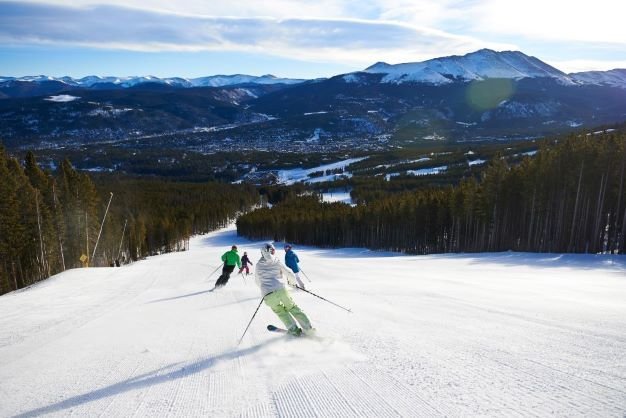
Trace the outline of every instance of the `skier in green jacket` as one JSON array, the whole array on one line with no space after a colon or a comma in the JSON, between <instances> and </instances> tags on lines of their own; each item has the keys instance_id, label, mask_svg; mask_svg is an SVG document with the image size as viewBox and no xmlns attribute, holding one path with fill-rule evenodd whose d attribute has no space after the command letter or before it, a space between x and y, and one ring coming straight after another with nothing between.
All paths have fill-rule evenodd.
<instances>
[{"instance_id":1,"label":"skier in green jacket","mask_svg":"<svg viewBox=\"0 0 626 418\"><path fill-rule=\"evenodd\" d=\"M221 287L225 286L229 279L231 274L236 266L241 268L241 263L240 258L237 252L237 246L233 245L230 251L228 251L221 256L221 259L224 263L222 273L215 283L215 288Z\"/></svg>"}]
</instances>

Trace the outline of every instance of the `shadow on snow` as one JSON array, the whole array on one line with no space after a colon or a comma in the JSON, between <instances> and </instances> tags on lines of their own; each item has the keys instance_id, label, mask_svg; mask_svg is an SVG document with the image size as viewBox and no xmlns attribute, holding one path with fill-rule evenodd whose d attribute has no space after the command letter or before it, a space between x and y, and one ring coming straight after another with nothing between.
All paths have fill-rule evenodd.
<instances>
[{"instance_id":1,"label":"shadow on snow","mask_svg":"<svg viewBox=\"0 0 626 418\"><path fill-rule=\"evenodd\" d=\"M436 254L426 255L412 255L396 252L371 250L364 248L323 248L301 245L294 245L294 251L303 250L312 255L328 258L371 258L412 257L416 263L425 258L452 259L466 259L475 264L487 263L500 264L508 266L530 266L550 268L558 268L595 269L626 270L626 255L594 254L554 253L507 252L459 253ZM201 241L203 246L220 246L225 247L225 252L232 244L241 247L240 252L252 249L259 249L266 242L273 242L273 240L251 241L243 237L238 236L235 228L230 228L212 233ZM281 250L283 242L274 242L275 247ZM261 254L253 252L248 254L253 258Z\"/></svg>"},{"instance_id":2,"label":"shadow on snow","mask_svg":"<svg viewBox=\"0 0 626 418\"><path fill-rule=\"evenodd\" d=\"M247 348L221 354L217 356L205 359L192 363L186 364L179 362L99 389L71 397L53 404L28 411L16 415L16 417L29 417L42 415L57 412L101 399L117 395L126 392L139 389L166 382L184 378L211 368L220 361L233 359L251 354L266 346L282 341L279 337Z\"/></svg>"},{"instance_id":3,"label":"shadow on snow","mask_svg":"<svg viewBox=\"0 0 626 418\"><path fill-rule=\"evenodd\" d=\"M466 259L471 263L476 265L487 264L498 264L512 267L525 266L529 266L541 268L572 268L582 270L599 269L618 270L626 270L626 256L622 255L594 254L556 253L539 253L517 252L508 251L510 252L486 253L474 253L440 254L424 256L418 256L415 260L416 262L425 257L442 259L457 259L461 260Z\"/></svg>"}]
</instances>

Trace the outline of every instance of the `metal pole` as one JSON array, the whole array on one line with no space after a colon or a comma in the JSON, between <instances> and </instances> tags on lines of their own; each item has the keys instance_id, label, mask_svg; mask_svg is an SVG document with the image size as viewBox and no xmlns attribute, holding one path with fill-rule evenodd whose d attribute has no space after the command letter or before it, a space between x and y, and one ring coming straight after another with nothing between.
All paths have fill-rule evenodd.
<instances>
[{"instance_id":1,"label":"metal pole","mask_svg":"<svg viewBox=\"0 0 626 418\"><path fill-rule=\"evenodd\" d=\"M86 227L86 248L87 266L85 267L88 267L90 263L89 252L89 236L88 217L88 213L89 212L85 211Z\"/></svg>"},{"instance_id":2,"label":"metal pole","mask_svg":"<svg viewBox=\"0 0 626 418\"><path fill-rule=\"evenodd\" d=\"M124 223L123 233L120 242L117 258L118 261L121 253L121 251L122 245L126 227L127 225L127 219L125 219L125 225Z\"/></svg>"},{"instance_id":3,"label":"metal pole","mask_svg":"<svg viewBox=\"0 0 626 418\"><path fill-rule=\"evenodd\" d=\"M295 287L306 292L315 296L325 301L334 305L351 313L352 313L351 309L346 308L328 300L320 296L301 287L296 285Z\"/></svg>"},{"instance_id":4,"label":"metal pole","mask_svg":"<svg viewBox=\"0 0 626 418\"><path fill-rule=\"evenodd\" d=\"M300 270L310 283L311 282L312 282L306 273L300 268Z\"/></svg>"},{"instance_id":5,"label":"metal pole","mask_svg":"<svg viewBox=\"0 0 626 418\"><path fill-rule=\"evenodd\" d=\"M41 254L41 261L42 265L41 267L45 270L46 261L44 255L43 242L42 237L41 224L39 206L38 202L39 190L35 189L36 200L37 220L38 225L39 235ZM47 275L50 276L50 274Z\"/></svg>"},{"instance_id":6,"label":"metal pole","mask_svg":"<svg viewBox=\"0 0 626 418\"><path fill-rule=\"evenodd\" d=\"M114 193L110 192L110 198L102 221L100 229L94 249L92 255L92 260L90 261L93 261L101 234L103 227L108 211L110 204L112 200L113 194Z\"/></svg>"},{"instance_id":7,"label":"metal pole","mask_svg":"<svg viewBox=\"0 0 626 418\"><path fill-rule=\"evenodd\" d=\"M237 345L238 347L239 345L243 339L248 329L257 313L263 301L265 296L263 296L253 315L248 324L246 328Z\"/></svg>"},{"instance_id":8,"label":"metal pole","mask_svg":"<svg viewBox=\"0 0 626 418\"><path fill-rule=\"evenodd\" d=\"M207 282L216 271L217 273L217 271L221 266L222 268L224 264L220 265L218 265L218 267L214 270L213 271L207 278Z\"/></svg>"}]
</instances>

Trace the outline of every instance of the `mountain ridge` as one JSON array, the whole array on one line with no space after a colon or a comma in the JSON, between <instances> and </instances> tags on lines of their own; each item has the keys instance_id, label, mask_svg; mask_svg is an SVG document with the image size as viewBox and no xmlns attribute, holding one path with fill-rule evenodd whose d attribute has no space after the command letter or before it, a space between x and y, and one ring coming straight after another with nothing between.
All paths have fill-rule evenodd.
<instances>
[{"instance_id":1,"label":"mountain ridge","mask_svg":"<svg viewBox=\"0 0 626 418\"><path fill-rule=\"evenodd\" d=\"M46 76L31 77L36 82L11 80L0 84L0 138L11 147L48 144L56 146L97 141L113 141L121 146L140 143L149 148L173 147L190 148L207 152L246 148L271 150L324 151L338 149L420 146L438 141L452 142L524 139L567 132L581 128L621 123L626 120L626 70L567 74L535 58L516 51L500 52L481 50L461 57L454 56L413 63L392 65L380 62L363 71L283 85L274 76L252 77L243 75L207 77L199 83L240 83L217 87L179 88L175 83L183 79L170 78L170 85L149 75L127 88L93 75L84 83L92 83L92 88L73 86Z\"/></svg>"},{"instance_id":2,"label":"mountain ridge","mask_svg":"<svg viewBox=\"0 0 626 418\"><path fill-rule=\"evenodd\" d=\"M596 70L580 72L566 73L533 56L527 55L520 51L498 51L484 48L467 54L444 56L423 61L392 64L380 61L360 71L335 75L343 78L347 82L359 82L359 73L384 74L379 82L392 84L417 83L440 85L461 82L468 82L493 78L501 78L518 80L525 78L553 78L565 85L602 85L626 89L626 69L616 69L605 71ZM159 84L176 88L211 87L225 87L246 84L270 85L274 84L293 85L314 81L323 81L327 78L315 79L283 78L268 74L257 76L237 73L229 75L221 74L191 78L174 76L162 78L150 75L140 76L106 76L90 75L80 78L75 78L67 76L55 77L44 75L14 77L10 76L0 76L0 91L5 93L14 83L61 83L69 88L127 88L145 84ZM38 91L32 88L27 90Z\"/></svg>"},{"instance_id":3,"label":"mountain ridge","mask_svg":"<svg viewBox=\"0 0 626 418\"><path fill-rule=\"evenodd\" d=\"M199 87L221 87L248 83L255 84L294 84L302 82L307 80L299 79L279 78L269 74L261 76L254 76L242 74L234 74L232 75L216 75L194 78L170 77L162 78L150 75L144 76L106 76L90 75L80 78L75 78L67 76L55 77L44 75L15 77L5 76L0 77L0 86L5 83L16 82L32 82L36 83L57 82L73 87L91 88L103 84L117 86L125 88L132 87L146 83L155 83L167 85L174 87L186 88Z\"/></svg>"},{"instance_id":4,"label":"mountain ridge","mask_svg":"<svg viewBox=\"0 0 626 418\"><path fill-rule=\"evenodd\" d=\"M462 56L456 55L436 58L420 62L395 64L395 65L379 62L367 68L362 72L378 74L385 74L381 80L382 83L388 83L401 84L409 82L426 83L437 85L448 84L456 82L465 82L497 78L513 79L517 80L525 78L553 78L566 85L576 83L567 74L534 57L525 54L519 51L506 51L498 52L488 49L482 49Z\"/></svg>"}]
</instances>

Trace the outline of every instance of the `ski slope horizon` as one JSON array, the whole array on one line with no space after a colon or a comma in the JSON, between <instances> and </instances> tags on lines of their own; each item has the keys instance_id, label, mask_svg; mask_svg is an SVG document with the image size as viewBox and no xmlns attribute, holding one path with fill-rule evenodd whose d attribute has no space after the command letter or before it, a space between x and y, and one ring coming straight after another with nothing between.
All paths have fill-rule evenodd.
<instances>
[{"instance_id":1,"label":"ski slope horizon","mask_svg":"<svg viewBox=\"0 0 626 418\"><path fill-rule=\"evenodd\" d=\"M0 416L100 416L104 417L237 416L271 417L302 416L336 417L449 416L547 416L624 417L626 407L626 257L610 255L491 253L414 256L355 248L329 249L293 246L310 281L304 281L310 291L353 310L351 314L302 291L291 292L294 299L312 321L318 332L317 338L292 338L266 331L267 324L281 325L277 317L263 303L239 346L238 342L262 297L252 278L233 274L226 287L209 293L218 274L206 277L221 265L220 256L234 244L256 264L262 242L238 237L232 226L191 239L189 251L154 256L120 268L72 269L30 287L0 296ZM277 243L277 255L285 254Z\"/></svg>"}]
</instances>

